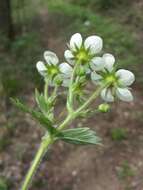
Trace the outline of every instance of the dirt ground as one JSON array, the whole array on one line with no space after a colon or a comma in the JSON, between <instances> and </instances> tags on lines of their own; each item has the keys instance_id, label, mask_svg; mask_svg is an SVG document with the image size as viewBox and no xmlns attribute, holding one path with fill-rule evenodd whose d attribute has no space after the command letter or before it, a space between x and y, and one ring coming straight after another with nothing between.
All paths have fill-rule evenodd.
<instances>
[{"instance_id":1,"label":"dirt ground","mask_svg":"<svg viewBox=\"0 0 143 190\"><path fill-rule=\"evenodd\" d=\"M38 171L34 180L33 187L34 190L45 190L49 189L56 190L76 190L80 189L87 190L123 190L127 189L136 190L143 190L143 131L142 127L143 121L141 113L143 105L142 96L138 93L138 89L136 89L135 100L132 104L116 103L113 107L111 112L107 114L99 114L93 117L93 119L89 119L82 121L84 127L85 126L90 127L95 130L99 136L103 138L103 146L99 147L87 146L76 146L67 144L60 142L54 145L48 152ZM25 174L39 145L40 139L43 133L43 132L40 128L36 127L36 123L27 115L20 113L19 112L18 117L15 121L16 129L9 134L11 141L9 145L0 155L0 165L1 171L0 175L9 179L12 183L11 190L18 189ZM121 127L126 129L128 133L127 138L118 142L112 140L111 135L111 129ZM128 175L124 165L125 162L129 162L131 172ZM27 99L28 104L33 104L33 99L29 95ZM77 121L73 126L77 126L81 124Z\"/></svg>"},{"instance_id":2,"label":"dirt ground","mask_svg":"<svg viewBox=\"0 0 143 190\"><path fill-rule=\"evenodd\" d=\"M133 86L134 91L135 101L131 103L115 103L112 107L112 111L106 114L97 114L91 119L87 119L82 121L83 126L90 127L96 131L99 136L103 138L103 146L76 146L67 144L60 142L54 145L48 152L40 166L32 185L31 190L109 190L143 190L143 111L143 88L139 86L137 87ZM43 134L43 130L37 126L36 122L31 119L27 114L20 113L11 106L6 110L9 123L11 119L11 115L14 115L15 130L10 132L2 131L2 133L8 133L7 138L10 138L10 142L4 151L0 152L0 176L4 176L10 180L11 186L10 190L15 190L20 188L20 185L38 148L41 138ZM43 43L48 44L49 49L52 49L59 52L59 54L64 51L65 47L61 45L63 39L56 37L52 37L55 30L54 28L45 28L40 32L47 33L47 40L43 38ZM120 141L115 141L112 139L111 130L114 128L119 128L121 127L127 129L127 137ZM29 93L24 95L25 98L28 105L34 105L33 94ZM1 114L0 124L3 125L7 120L7 116ZM48 14L43 12L41 13L44 25L49 22L43 14ZM77 121L71 126L80 126L81 122ZM60 46L60 52L59 49L59 44Z\"/></svg>"}]
</instances>

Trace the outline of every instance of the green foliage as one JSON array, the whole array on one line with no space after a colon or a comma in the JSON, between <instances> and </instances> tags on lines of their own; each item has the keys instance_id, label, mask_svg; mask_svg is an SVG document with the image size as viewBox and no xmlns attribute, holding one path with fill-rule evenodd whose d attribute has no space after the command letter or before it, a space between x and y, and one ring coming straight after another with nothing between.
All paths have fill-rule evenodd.
<instances>
[{"instance_id":1,"label":"green foliage","mask_svg":"<svg viewBox=\"0 0 143 190\"><path fill-rule=\"evenodd\" d=\"M96 1L95 5L97 3L98 6L102 9L109 9L117 7L118 6L122 6L120 5L125 6L127 5L131 2L128 0L114 0L116 1L112 0L96 0Z\"/></svg>"},{"instance_id":2,"label":"green foliage","mask_svg":"<svg viewBox=\"0 0 143 190\"><path fill-rule=\"evenodd\" d=\"M8 186L7 181L6 179L1 177L0 180L0 190L8 190Z\"/></svg>"},{"instance_id":3,"label":"green foliage","mask_svg":"<svg viewBox=\"0 0 143 190\"><path fill-rule=\"evenodd\" d=\"M111 131L111 136L112 140L117 141L121 141L127 138L127 130L123 128L113 128Z\"/></svg>"},{"instance_id":4,"label":"green foliage","mask_svg":"<svg viewBox=\"0 0 143 190\"><path fill-rule=\"evenodd\" d=\"M77 5L78 4L73 4L66 2L61 1L60 3L57 1L48 1L48 3L49 13L53 15L53 17L54 17L58 16L59 20L58 24L60 29L64 27L64 35L67 34L67 39L72 34L78 31L79 32L86 35L95 34L100 35L104 40L104 49L111 53L113 52L113 47L114 49L114 53L118 58L118 62L120 66L126 65L128 67L133 65L131 64L136 64L134 67L141 62L142 59L137 56L136 57L137 53L139 47L135 36L134 35L126 26L123 29L122 25L116 22L112 19L108 17L108 18L101 15L94 11L94 12L90 9L85 8ZM87 21L89 22L89 26L86 26L85 23ZM63 35L62 31L58 30L60 31L62 36Z\"/></svg>"},{"instance_id":5,"label":"green foliage","mask_svg":"<svg viewBox=\"0 0 143 190\"><path fill-rule=\"evenodd\" d=\"M129 177L133 177L135 174L135 173L131 167L128 161L124 161L121 166L118 172L118 176L120 179L124 179Z\"/></svg>"},{"instance_id":6,"label":"green foliage","mask_svg":"<svg viewBox=\"0 0 143 190\"><path fill-rule=\"evenodd\" d=\"M71 0L72 3L75 4L82 6L87 6L91 5L96 1L94 0Z\"/></svg>"},{"instance_id":7,"label":"green foliage","mask_svg":"<svg viewBox=\"0 0 143 190\"><path fill-rule=\"evenodd\" d=\"M10 44L9 45L9 40L4 34L0 33L0 43L1 41L0 46L0 50L4 50L8 48Z\"/></svg>"},{"instance_id":8,"label":"green foliage","mask_svg":"<svg viewBox=\"0 0 143 190\"><path fill-rule=\"evenodd\" d=\"M42 93L40 94L36 88L35 93L35 98L40 110L45 114L46 113L49 111L49 106L45 100L45 98L43 94Z\"/></svg>"},{"instance_id":9,"label":"green foliage","mask_svg":"<svg viewBox=\"0 0 143 190\"><path fill-rule=\"evenodd\" d=\"M12 53L16 53L17 56L21 56L23 57L28 54L29 56L32 52L33 55L33 52L37 51L37 49L40 49L36 46L34 45L38 45L39 39L38 34L34 32L29 32L31 33L26 33L22 35L18 36L17 37L13 43L12 44L11 50L12 48Z\"/></svg>"},{"instance_id":10,"label":"green foliage","mask_svg":"<svg viewBox=\"0 0 143 190\"><path fill-rule=\"evenodd\" d=\"M6 96L8 97L17 95L17 93L21 91L21 85L22 87L20 79L17 79L17 76L15 76L8 72L3 72L2 77L2 83L3 89L5 96Z\"/></svg>"},{"instance_id":11,"label":"green foliage","mask_svg":"<svg viewBox=\"0 0 143 190\"><path fill-rule=\"evenodd\" d=\"M125 6L127 5L131 2L128 0L71 0L70 2L73 4L75 4L86 7L89 6L87 7L95 6L104 10L106 9L110 9L114 8L118 6L122 6L120 5Z\"/></svg>"},{"instance_id":12,"label":"green foliage","mask_svg":"<svg viewBox=\"0 0 143 190\"><path fill-rule=\"evenodd\" d=\"M56 95L54 96L50 96L47 100L46 102L44 95L39 93L38 90L35 90L35 95L36 101L39 107L39 108L43 114L47 116L52 120L53 116L51 115L53 110L53 108L55 101Z\"/></svg>"},{"instance_id":13,"label":"green foliage","mask_svg":"<svg viewBox=\"0 0 143 190\"><path fill-rule=\"evenodd\" d=\"M9 137L3 136L1 137L0 138L0 151L2 151L9 145L11 141L10 141Z\"/></svg>"},{"instance_id":14,"label":"green foliage","mask_svg":"<svg viewBox=\"0 0 143 190\"><path fill-rule=\"evenodd\" d=\"M95 132L90 129L85 127L86 128L77 128L64 130L58 134L57 135L57 139L60 139L66 142L74 144L78 144L83 145L92 144L96 145L97 144L101 144L101 139L98 137L97 137Z\"/></svg>"},{"instance_id":15,"label":"green foliage","mask_svg":"<svg viewBox=\"0 0 143 190\"><path fill-rule=\"evenodd\" d=\"M13 99L11 98L12 103L22 111L30 114L34 119L38 120L41 125L48 130L48 132L52 134L55 133L56 129L52 126L52 122L45 116L40 112L39 111L35 111L35 110L30 108L27 106L23 104L17 99Z\"/></svg>"}]
</instances>

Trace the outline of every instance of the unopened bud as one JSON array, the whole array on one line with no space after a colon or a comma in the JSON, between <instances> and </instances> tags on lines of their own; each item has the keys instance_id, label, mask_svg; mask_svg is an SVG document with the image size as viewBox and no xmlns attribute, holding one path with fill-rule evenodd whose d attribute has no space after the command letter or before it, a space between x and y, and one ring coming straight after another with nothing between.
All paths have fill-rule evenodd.
<instances>
[{"instance_id":1,"label":"unopened bud","mask_svg":"<svg viewBox=\"0 0 143 190\"><path fill-rule=\"evenodd\" d=\"M109 111L110 109L110 105L106 103L102 103L104 104L100 104L98 107L98 110L101 112L105 113Z\"/></svg>"}]
</instances>

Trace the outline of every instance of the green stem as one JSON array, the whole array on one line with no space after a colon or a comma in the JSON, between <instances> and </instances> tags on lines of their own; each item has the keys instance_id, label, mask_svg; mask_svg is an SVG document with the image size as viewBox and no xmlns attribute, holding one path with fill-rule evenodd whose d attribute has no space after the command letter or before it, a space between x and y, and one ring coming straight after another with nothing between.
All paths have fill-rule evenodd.
<instances>
[{"instance_id":1,"label":"green stem","mask_svg":"<svg viewBox=\"0 0 143 190\"><path fill-rule=\"evenodd\" d=\"M61 124L58 128L59 131L63 130L67 124L69 124L73 119L77 117L80 112L84 109L87 108L87 107L92 101L98 97L101 91L101 90L107 86L107 85L108 84L104 85L98 88L89 98L83 105L73 112L69 113L69 114L63 122L62 124L61 122Z\"/></svg>"},{"instance_id":2,"label":"green stem","mask_svg":"<svg viewBox=\"0 0 143 190\"><path fill-rule=\"evenodd\" d=\"M70 83L69 88L68 98L67 103L67 107L69 111L72 111L73 107L73 85L74 79L78 65L77 63L74 68L73 69L73 70Z\"/></svg>"},{"instance_id":3,"label":"green stem","mask_svg":"<svg viewBox=\"0 0 143 190\"><path fill-rule=\"evenodd\" d=\"M44 96L46 101L48 101L48 81L46 79L44 89Z\"/></svg>"},{"instance_id":4,"label":"green stem","mask_svg":"<svg viewBox=\"0 0 143 190\"><path fill-rule=\"evenodd\" d=\"M47 150L49 145L52 143L52 139L49 137L46 138L42 140L44 141L42 141L37 153L33 162L32 163L30 168L26 176L23 184L21 190L28 190L31 183L33 177L36 171L37 170L40 163Z\"/></svg>"},{"instance_id":5,"label":"green stem","mask_svg":"<svg viewBox=\"0 0 143 190\"><path fill-rule=\"evenodd\" d=\"M59 132L60 131L66 126L68 125L66 124L68 124L73 120L74 116L72 113L70 114L69 114L63 122L64 123L60 123L62 124L58 127Z\"/></svg>"},{"instance_id":6,"label":"green stem","mask_svg":"<svg viewBox=\"0 0 143 190\"><path fill-rule=\"evenodd\" d=\"M49 145L53 143L53 141L50 136L46 137L45 135L45 138L43 138L42 142L36 155L34 161L33 161L31 166L26 176L23 184L21 190L28 190L31 183L33 177L41 161L47 150ZM84 109L87 108L88 105L100 94L101 90L107 86L107 84L100 87L90 96L90 97L85 103L74 112L70 112L66 118L61 124L58 128L59 131L63 130L73 119L77 117L80 112Z\"/></svg>"},{"instance_id":7,"label":"green stem","mask_svg":"<svg viewBox=\"0 0 143 190\"><path fill-rule=\"evenodd\" d=\"M99 87L89 98L83 105L76 110L76 113L78 113L84 109L87 108L87 107L92 101L98 97L101 92L101 90L105 88L107 85L102 85L104 86Z\"/></svg>"}]
</instances>

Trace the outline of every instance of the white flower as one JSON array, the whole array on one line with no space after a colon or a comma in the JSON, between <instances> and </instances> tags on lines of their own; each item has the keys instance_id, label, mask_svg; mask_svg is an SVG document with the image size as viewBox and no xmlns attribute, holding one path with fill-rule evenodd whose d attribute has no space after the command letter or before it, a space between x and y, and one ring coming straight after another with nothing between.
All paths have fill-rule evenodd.
<instances>
[{"instance_id":1,"label":"white flower","mask_svg":"<svg viewBox=\"0 0 143 190\"><path fill-rule=\"evenodd\" d=\"M81 34L77 33L73 35L72 36L70 40L70 48L74 51L76 51L77 48L80 49L82 45L82 38Z\"/></svg>"},{"instance_id":2,"label":"white flower","mask_svg":"<svg viewBox=\"0 0 143 190\"><path fill-rule=\"evenodd\" d=\"M133 96L129 88L130 85L135 81L135 77L133 73L130 71L123 69L119 69L119 70L115 72L114 63L115 65L115 59L113 55L109 54L104 54L102 58L100 59L104 59L102 61L104 60L104 69L98 71L98 69L93 67L92 66L93 71L91 74L91 79L94 83L99 84L104 83L108 83L109 85L107 88L103 89L101 93L101 97L107 102L112 102L116 99L114 98L117 97L121 100L124 101L129 102L133 100Z\"/></svg>"},{"instance_id":3,"label":"white flower","mask_svg":"<svg viewBox=\"0 0 143 190\"><path fill-rule=\"evenodd\" d=\"M36 67L39 73L43 76L44 76L46 71L47 71L47 69L45 65L42 61L38 61L36 65Z\"/></svg>"},{"instance_id":4,"label":"white flower","mask_svg":"<svg viewBox=\"0 0 143 190\"><path fill-rule=\"evenodd\" d=\"M59 64L59 60L57 56L54 52L49 51L45 51L44 53L44 57L46 62L42 62L42 61L37 62L36 66L38 71L43 77L47 77L49 80L51 85L53 86L54 81L55 81L59 80L63 85L64 86L68 86L72 72L73 69L72 68L68 63L63 63Z\"/></svg>"},{"instance_id":5,"label":"white flower","mask_svg":"<svg viewBox=\"0 0 143 190\"><path fill-rule=\"evenodd\" d=\"M67 63L62 63L59 65L60 73L61 71L61 76L63 79L63 81L62 86L67 87L68 87L70 83L71 77L73 70L73 68Z\"/></svg>"},{"instance_id":6,"label":"white flower","mask_svg":"<svg viewBox=\"0 0 143 190\"><path fill-rule=\"evenodd\" d=\"M54 52L49 51L45 51L44 53L44 57L47 63L47 64L52 65L50 64L57 65L59 62L59 60L57 56Z\"/></svg>"},{"instance_id":7,"label":"white flower","mask_svg":"<svg viewBox=\"0 0 143 190\"><path fill-rule=\"evenodd\" d=\"M73 65L73 64L79 62L77 63L86 64L93 64L91 63L96 62L95 67L97 63L97 60L95 58L96 54L100 52L102 49L103 43L102 39L98 36L95 35L87 37L84 42L81 35L82 34L77 33L73 35L72 36L70 40L69 47L70 50L66 50L64 54L65 58L66 58L67 62ZM100 61L100 64L103 64L103 62L101 63ZM100 67L102 67L101 65Z\"/></svg>"},{"instance_id":8,"label":"white flower","mask_svg":"<svg viewBox=\"0 0 143 190\"><path fill-rule=\"evenodd\" d=\"M112 71L114 67L113 68L115 61L115 57L111 54L107 53L103 55L103 59L105 63L105 69L107 69L110 73Z\"/></svg>"}]
</instances>

